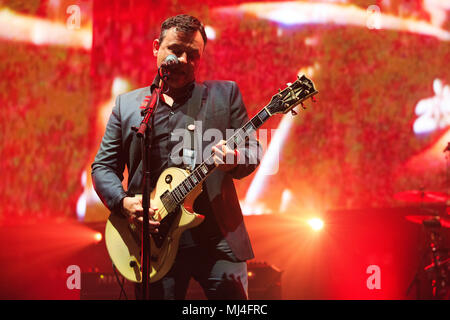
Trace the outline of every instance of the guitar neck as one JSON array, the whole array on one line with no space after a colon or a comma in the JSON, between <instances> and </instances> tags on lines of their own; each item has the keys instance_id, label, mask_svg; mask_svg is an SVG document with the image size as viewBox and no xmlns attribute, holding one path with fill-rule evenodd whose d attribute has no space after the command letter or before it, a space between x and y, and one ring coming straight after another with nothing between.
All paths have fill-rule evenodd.
<instances>
[{"instance_id":1,"label":"guitar neck","mask_svg":"<svg viewBox=\"0 0 450 320\"><path fill-rule=\"evenodd\" d=\"M285 89L281 90L273 96L269 104L263 108L250 120L241 128L236 131L226 142L226 145L233 150L245 143L254 132L259 128L273 115L277 113L286 113L302 102L318 93L314 86L313 82L304 75L302 75L293 83L288 85ZM196 187L205 180L207 176L213 172L216 168L212 154L202 163L194 169L186 179L171 191L165 192L162 196L163 203L172 209L182 204L187 195Z\"/></svg>"},{"instance_id":2,"label":"guitar neck","mask_svg":"<svg viewBox=\"0 0 450 320\"><path fill-rule=\"evenodd\" d=\"M213 155L210 155L207 159L194 169L188 177L170 192L170 195L174 202L178 205L182 204L187 195L196 187L201 183L216 169L216 165L214 164ZM226 145L233 150L245 143L246 140L271 117L271 115L265 106L261 111L250 120L241 128L236 131L226 142Z\"/></svg>"}]
</instances>

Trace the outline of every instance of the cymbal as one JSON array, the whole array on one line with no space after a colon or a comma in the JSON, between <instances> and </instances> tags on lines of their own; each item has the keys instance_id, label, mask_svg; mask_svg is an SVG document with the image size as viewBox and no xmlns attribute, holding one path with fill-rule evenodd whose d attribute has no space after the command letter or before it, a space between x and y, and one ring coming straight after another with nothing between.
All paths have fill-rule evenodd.
<instances>
[{"instance_id":1,"label":"cymbal","mask_svg":"<svg viewBox=\"0 0 450 320\"><path fill-rule=\"evenodd\" d=\"M449 196L445 193L441 192L430 191L414 190L410 190L408 191L400 192L394 195L394 198L398 200L410 202L416 202L422 203L420 202L433 203L444 203L449 200Z\"/></svg>"},{"instance_id":2,"label":"cymbal","mask_svg":"<svg viewBox=\"0 0 450 320\"><path fill-rule=\"evenodd\" d=\"M405 218L409 221L414 222L412 223L422 224L426 226L433 227L437 227L441 226L445 228L450 228L450 220L448 219L437 216L429 215L412 215L410 216L406 216Z\"/></svg>"}]
</instances>

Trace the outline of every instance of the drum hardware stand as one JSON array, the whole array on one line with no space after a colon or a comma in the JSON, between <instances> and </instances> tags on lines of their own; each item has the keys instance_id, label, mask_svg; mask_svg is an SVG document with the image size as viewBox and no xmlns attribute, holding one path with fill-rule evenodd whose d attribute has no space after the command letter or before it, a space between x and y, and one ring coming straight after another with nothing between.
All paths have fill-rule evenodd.
<instances>
[{"instance_id":1,"label":"drum hardware stand","mask_svg":"<svg viewBox=\"0 0 450 320\"><path fill-rule=\"evenodd\" d=\"M438 218L423 221L424 226L429 229L429 238L428 245L431 252L432 262L423 269L426 273L432 273L434 276L431 281L433 298L438 299L449 297L450 291L450 285L449 280L450 273L447 265L450 259L448 258L442 261L442 251L439 246L439 244L442 240L440 232L442 225ZM450 141L444 150L446 162L446 178L447 196L449 195L450 181L450 164L449 162L450 158L449 154L450 150ZM449 205L448 200L447 201L446 205Z\"/></svg>"},{"instance_id":2,"label":"drum hardware stand","mask_svg":"<svg viewBox=\"0 0 450 320\"><path fill-rule=\"evenodd\" d=\"M431 279L432 295L434 299L450 299L450 258L442 259L441 255L442 251L439 247L439 243L442 239L439 230L441 230L442 226L438 215L436 218L425 220L421 223L424 225L427 236L427 246L431 252L431 263L422 269L422 267L429 251L425 250L423 254L414 278L407 290L406 295L408 295L412 287L416 284L417 294L417 299L420 299L420 281L419 277L422 272L429 275L427 279ZM445 153L446 165L446 179L447 199L450 199L449 198L450 190L450 141L447 146L443 151ZM446 201L447 208L450 204L450 201ZM421 205L422 208L423 203Z\"/></svg>"},{"instance_id":3,"label":"drum hardware stand","mask_svg":"<svg viewBox=\"0 0 450 320\"><path fill-rule=\"evenodd\" d=\"M446 264L450 262L450 258L443 261L441 259L441 251L438 244L441 240L441 236L437 229L441 229L441 222L437 219L431 219L423 221L423 223L427 237L427 245L422 255L415 275L406 292L406 296L408 296L413 286L416 285L416 299L422 299L421 294L420 279L422 274L427 274L430 281L431 279L432 295L433 299L442 299L450 294L450 283L449 274L446 269ZM431 250L431 264L424 267L427 256L428 258Z\"/></svg>"},{"instance_id":4,"label":"drum hardware stand","mask_svg":"<svg viewBox=\"0 0 450 320\"><path fill-rule=\"evenodd\" d=\"M439 299L446 295L450 289L448 281L448 274L445 266L449 259L442 261L441 258L441 251L437 242L441 241L441 236L437 231L431 230L430 233L430 237L429 246L431 250L432 256L432 263L425 267L424 270L427 273L431 273L435 276L432 279L432 292L434 298ZM440 222L436 221L439 223L439 229L440 227ZM435 228L435 225L431 226ZM437 222L432 222L434 224ZM426 222L425 220L424 226Z\"/></svg>"}]
</instances>

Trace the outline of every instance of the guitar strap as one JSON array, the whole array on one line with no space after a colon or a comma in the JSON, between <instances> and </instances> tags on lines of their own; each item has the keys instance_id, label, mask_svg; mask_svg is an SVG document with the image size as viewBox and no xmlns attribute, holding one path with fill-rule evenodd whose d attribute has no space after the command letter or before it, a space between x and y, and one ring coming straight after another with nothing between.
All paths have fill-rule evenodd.
<instances>
[{"instance_id":1,"label":"guitar strap","mask_svg":"<svg viewBox=\"0 0 450 320\"><path fill-rule=\"evenodd\" d=\"M196 156L201 155L202 150L200 150L202 145L201 137L202 133L202 129L201 122L196 122L195 120L207 97L207 88L204 84L196 83L191 97L188 101L186 126L185 127L183 143L183 162L185 169L192 171L195 167L197 159L202 159Z\"/></svg>"}]
</instances>

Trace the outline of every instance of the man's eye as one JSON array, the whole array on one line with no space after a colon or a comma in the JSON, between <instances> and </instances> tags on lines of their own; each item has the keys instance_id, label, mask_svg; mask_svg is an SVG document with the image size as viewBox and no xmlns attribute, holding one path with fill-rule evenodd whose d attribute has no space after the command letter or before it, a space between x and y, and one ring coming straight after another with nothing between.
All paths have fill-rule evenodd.
<instances>
[{"instance_id":1,"label":"man's eye","mask_svg":"<svg viewBox=\"0 0 450 320\"><path fill-rule=\"evenodd\" d=\"M197 52L190 54L190 59L193 60L198 60L200 56Z\"/></svg>"}]
</instances>

